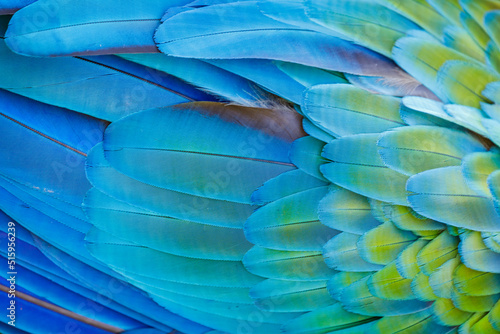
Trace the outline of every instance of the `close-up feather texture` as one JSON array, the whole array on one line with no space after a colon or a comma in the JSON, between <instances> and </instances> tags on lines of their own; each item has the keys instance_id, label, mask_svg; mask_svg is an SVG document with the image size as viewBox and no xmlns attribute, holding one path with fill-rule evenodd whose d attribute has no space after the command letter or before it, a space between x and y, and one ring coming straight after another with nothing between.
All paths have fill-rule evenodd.
<instances>
[{"instance_id":1,"label":"close-up feather texture","mask_svg":"<svg viewBox=\"0 0 500 334\"><path fill-rule=\"evenodd\" d=\"M0 0L0 277L0 333L10 334L103 333L156 334L285 333L289 334L438 333L481 334L500 333L500 0L58 0Z\"/></svg>"}]
</instances>

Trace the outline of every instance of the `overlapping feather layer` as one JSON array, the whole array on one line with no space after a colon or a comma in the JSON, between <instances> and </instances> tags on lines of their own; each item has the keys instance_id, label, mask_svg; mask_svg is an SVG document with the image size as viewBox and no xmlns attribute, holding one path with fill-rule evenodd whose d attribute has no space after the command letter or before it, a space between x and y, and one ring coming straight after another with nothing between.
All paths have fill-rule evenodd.
<instances>
[{"instance_id":1,"label":"overlapping feather layer","mask_svg":"<svg viewBox=\"0 0 500 334\"><path fill-rule=\"evenodd\" d=\"M74 192L72 184L58 185L47 180L35 185L34 166L20 167L24 158L10 161L1 171L2 208L41 240L34 244L61 267L62 260L86 262L90 268L77 271L80 277L97 269L147 293L152 300L182 318L169 315L162 324L189 333L203 333L212 329L233 333L493 333L500 332L500 33L498 0L398 0L155 1L147 6L128 1L74 1L66 7L55 0L40 0L1 20L10 21L0 53L4 75L0 82L7 101L38 100L72 116L74 129L89 127L69 109L112 122L90 151L71 153L87 155L85 173L81 164L74 170L86 194ZM61 162L78 131L57 131L20 115L6 113L3 105L2 117L24 125L21 130L34 137L30 149L36 153L40 131L52 139L50 149L36 157L41 161L55 155ZM72 232L73 243L32 223L35 212L48 225L53 220ZM151 307L151 320L127 314L157 329L160 312ZM7 3L2 11L11 12L26 5ZM12 155L15 144L2 149L5 156ZM63 197L37 191L42 186ZM22 202L35 210L23 213ZM30 70L18 72L12 68L22 65ZM227 101L250 107L227 105Z\"/></svg>"}]
</instances>

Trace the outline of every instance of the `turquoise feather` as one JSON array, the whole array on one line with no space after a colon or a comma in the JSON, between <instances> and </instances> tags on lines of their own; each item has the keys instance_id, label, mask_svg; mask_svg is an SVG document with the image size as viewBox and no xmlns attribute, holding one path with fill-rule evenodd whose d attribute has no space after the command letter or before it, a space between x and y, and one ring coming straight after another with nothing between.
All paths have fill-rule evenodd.
<instances>
[{"instance_id":1,"label":"turquoise feather","mask_svg":"<svg viewBox=\"0 0 500 334\"><path fill-rule=\"evenodd\" d=\"M337 271L335 271L327 267L320 252L290 251L281 251L269 249L258 246L255 246L244 255L243 263L248 271L256 275L268 278L303 281L324 281Z\"/></svg>"},{"instance_id":2,"label":"turquoise feather","mask_svg":"<svg viewBox=\"0 0 500 334\"><path fill-rule=\"evenodd\" d=\"M111 168L105 159L102 150L102 145L97 145L89 156L87 174L91 183L96 187L87 192L84 203L87 214L91 220L104 224L108 221L109 215L118 210L132 217L144 214L173 217L178 219L192 221L210 225L237 228L241 228L254 209L250 205L214 200L190 195L151 186L133 179ZM122 188L116 188L109 181L121 183Z\"/></svg>"},{"instance_id":3,"label":"turquoise feather","mask_svg":"<svg viewBox=\"0 0 500 334\"><path fill-rule=\"evenodd\" d=\"M153 37L154 32L158 25L163 14L169 7L185 5L189 0L164 1L156 0L148 5L126 1L121 1L117 3L97 2L93 3L78 1L73 2L71 6L63 6L57 1L44 1L25 8L12 18L6 37L7 44L19 54L39 56L83 55L96 54L150 52L157 52ZM32 23L37 20L41 13L45 13L43 25ZM31 42L40 39L46 41L42 44ZM88 37L99 34L98 40ZM55 12L58 16L50 15Z\"/></svg>"},{"instance_id":4,"label":"turquoise feather","mask_svg":"<svg viewBox=\"0 0 500 334\"><path fill-rule=\"evenodd\" d=\"M270 19L259 12L252 2L243 2L217 6L209 6L179 14L163 22L155 34L155 40L160 50L167 55L208 59L236 59L249 58L281 60L331 70L357 74L363 74L367 67L365 61L353 62L344 56L347 50L376 65L373 69L373 73L386 74L396 69L387 58L352 44L344 40L305 29L301 29ZM228 19L224 25L218 24L210 25L211 30L206 30L206 26L200 26L197 22L217 22L219 15L223 15ZM248 48L247 40L258 40L260 43L254 43L252 48ZM277 39L280 44L280 49L269 48ZM328 52L336 56L329 59L322 56L324 52ZM305 43L309 47L298 49L295 45ZM226 51L224 55L218 54L219 47ZM240 15L241 11L246 11L243 20ZM218 38L222 32L226 38ZM233 28L237 22L238 30ZM191 25L187 22L195 22Z\"/></svg>"},{"instance_id":5,"label":"turquoise feather","mask_svg":"<svg viewBox=\"0 0 500 334\"><path fill-rule=\"evenodd\" d=\"M227 200L240 203L249 204L252 192L270 178L295 168L289 162L286 154L291 142L300 135L296 117L276 119L270 114L261 121L252 117L244 108L232 107L241 111L241 117L224 121L227 114L222 114L229 109L217 109L218 105L198 105L194 104L167 110L158 109L130 116L112 124L107 130L104 145L104 153L109 163L123 173L148 184L176 191L209 198ZM140 132L132 133L128 132L129 126L139 126L151 133L155 132L156 136L142 136ZM138 174L132 163L138 159L145 162L151 168ZM273 137L282 125L277 120L286 122L292 128L282 137ZM180 142L176 139L181 135L190 137L191 141ZM222 131L227 137L218 137ZM226 141L228 137L234 138L231 142ZM242 127L241 122L246 123L248 127ZM156 168L159 164L162 168L161 172Z\"/></svg>"},{"instance_id":6,"label":"turquoise feather","mask_svg":"<svg viewBox=\"0 0 500 334\"><path fill-rule=\"evenodd\" d=\"M340 271L357 272L369 272L376 271L382 268L380 265L366 261L361 255L357 246L360 238L359 236L351 233L343 232L329 240L325 245L323 251L325 262L330 268Z\"/></svg>"},{"instance_id":7,"label":"turquoise feather","mask_svg":"<svg viewBox=\"0 0 500 334\"><path fill-rule=\"evenodd\" d=\"M321 170L326 177L334 183L356 193L372 198L397 204L403 205L407 205L405 186L408 177L386 167L382 160L378 155L376 143L378 139L378 134L361 134L357 135L344 137L333 141L325 146L323 152L323 156L331 161L321 166Z\"/></svg>"},{"instance_id":8,"label":"turquoise feather","mask_svg":"<svg viewBox=\"0 0 500 334\"><path fill-rule=\"evenodd\" d=\"M312 188L323 187L328 184L310 175L299 169L296 169L282 174L266 182L252 194L252 202L261 205L278 200L287 196L293 195Z\"/></svg>"},{"instance_id":9,"label":"turquoise feather","mask_svg":"<svg viewBox=\"0 0 500 334\"><path fill-rule=\"evenodd\" d=\"M380 53L386 56L390 56L392 48L397 39L404 36L407 31L419 28L415 23L380 5L369 1L322 1L308 0L306 3L306 13L313 21L318 23L346 36L346 38ZM365 35L367 31L371 31L369 35ZM378 13L374 17L373 13Z\"/></svg>"},{"instance_id":10,"label":"turquoise feather","mask_svg":"<svg viewBox=\"0 0 500 334\"><path fill-rule=\"evenodd\" d=\"M0 13L17 13L0 16L2 75L0 82L0 129L5 139L0 144L0 239L7 237L8 222L16 223L19 274L19 290L72 310L76 304L108 296L105 311L94 317L122 327L115 332L200 334L243 333L363 334L368 333L494 333L500 330L500 233L500 175L497 156L500 143L498 0L283 1L181 0L137 4L123 0L113 3L39 1L29 4L25 1L0 4ZM44 317L46 310L36 307L32 319L54 320L53 327L65 324L61 317ZM3 248L0 255L7 262L8 250Z\"/></svg>"},{"instance_id":11,"label":"turquoise feather","mask_svg":"<svg viewBox=\"0 0 500 334\"><path fill-rule=\"evenodd\" d=\"M411 126L398 128L384 133L380 136L377 144L379 148L379 153L384 163L392 169L401 173L409 176L432 169L451 166L459 166L462 160L467 154L475 152L480 152L485 150L483 144L475 138L465 133L444 128L423 126Z\"/></svg>"},{"instance_id":12,"label":"turquoise feather","mask_svg":"<svg viewBox=\"0 0 500 334\"><path fill-rule=\"evenodd\" d=\"M320 170L320 166L327 161L320 155L323 149L324 143L313 137L310 136L297 139L293 144L290 154L290 159L293 164L306 173L317 178L322 181L327 181Z\"/></svg>"},{"instance_id":13,"label":"turquoise feather","mask_svg":"<svg viewBox=\"0 0 500 334\"><path fill-rule=\"evenodd\" d=\"M408 181L407 189L411 194L408 198L410 204L418 213L436 220L453 226L469 228L481 231L494 231L498 230L500 222L498 217L495 212L492 199L485 196L481 196L477 194L469 187L468 187L459 167L446 167L428 171L412 176ZM451 204L456 209L452 211L446 210ZM425 205L430 201L432 200L433 206ZM486 214L489 218L485 219Z\"/></svg>"},{"instance_id":14,"label":"turquoise feather","mask_svg":"<svg viewBox=\"0 0 500 334\"><path fill-rule=\"evenodd\" d=\"M395 127L403 126L403 123L399 116L399 100L393 97L373 95L361 89L356 88L351 85L339 84L333 85L319 85L305 91L303 101L301 106L305 116L312 120L321 127L326 129L332 134L339 136L344 136L365 133L377 133Z\"/></svg>"},{"instance_id":15,"label":"turquoise feather","mask_svg":"<svg viewBox=\"0 0 500 334\"><path fill-rule=\"evenodd\" d=\"M367 199L362 196L344 189L333 188L323 198L319 204L318 211L318 215L321 222L326 225L337 230L360 235L381 224L373 215L371 211L371 207Z\"/></svg>"},{"instance_id":16,"label":"turquoise feather","mask_svg":"<svg viewBox=\"0 0 500 334\"><path fill-rule=\"evenodd\" d=\"M329 294L326 287L326 281L316 281L308 282L294 281L276 280L268 279L254 286L250 292L250 296L255 299L256 305L261 308L272 308L274 312L302 312L311 311L321 307L325 307L334 303Z\"/></svg>"},{"instance_id":17,"label":"turquoise feather","mask_svg":"<svg viewBox=\"0 0 500 334\"><path fill-rule=\"evenodd\" d=\"M249 241L257 245L277 250L300 251L319 251L325 241L336 235L338 232L324 225L319 221L317 211L317 203L327 193L328 187L318 187L293 194L266 205L256 210L248 219L245 224L245 235Z\"/></svg>"},{"instance_id":18,"label":"turquoise feather","mask_svg":"<svg viewBox=\"0 0 500 334\"><path fill-rule=\"evenodd\" d=\"M499 262L500 258L500 254L492 251L485 246L483 241L479 232L469 232L461 235L461 242L459 248L460 255L464 264L471 269L479 271L495 273L500 273L500 267Z\"/></svg>"}]
</instances>

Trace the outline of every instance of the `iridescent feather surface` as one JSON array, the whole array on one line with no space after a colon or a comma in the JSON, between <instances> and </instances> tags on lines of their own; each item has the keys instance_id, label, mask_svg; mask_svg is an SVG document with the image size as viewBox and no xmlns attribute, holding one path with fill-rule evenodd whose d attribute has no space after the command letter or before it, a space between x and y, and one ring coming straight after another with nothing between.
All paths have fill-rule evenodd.
<instances>
[{"instance_id":1,"label":"iridescent feather surface","mask_svg":"<svg viewBox=\"0 0 500 334\"><path fill-rule=\"evenodd\" d=\"M16 289L14 317L0 316L1 333L58 333L72 326L84 333L183 334L254 333L348 334L369 333L500 333L500 0L298 0L240 1L226 0L67 0L5 1L0 1L0 219L2 305L10 306L12 284Z\"/></svg>"}]
</instances>

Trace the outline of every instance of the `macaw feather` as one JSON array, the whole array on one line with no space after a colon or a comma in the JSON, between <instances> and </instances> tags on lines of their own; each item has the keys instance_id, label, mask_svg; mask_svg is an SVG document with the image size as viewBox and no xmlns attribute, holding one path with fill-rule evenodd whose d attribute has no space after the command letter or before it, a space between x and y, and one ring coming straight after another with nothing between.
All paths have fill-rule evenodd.
<instances>
[{"instance_id":1,"label":"macaw feather","mask_svg":"<svg viewBox=\"0 0 500 334\"><path fill-rule=\"evenodd\" d=\"M264 309L274 304L274 312L282 313L285 312L303 312L312 311L318 308L326 307L334 303L328 292L326 281L310 281L312 282L268 279L254 286L250 292L250 296L254 299L257 306Z\"/></svg>"},{"instance_id":2,"label":"macaw feather","mask_svg":"<svg viewBox=\"0 0 500 334\"><path fill-rule=\"evenodd\" d=\"M350 85L342 84L335 84L333 85L319 85L305 91L303 101L301 107L306 117L327 130L332 134L340 136L345 136L366 133L376 133L404 125L399 115L399 99L388 96L383 96L371 94L363 90Z\"/></svg>"},{"instance_id":3,"label":"macaw feather","mask_svg":"<svg viewBox=\"0 0 500 334\"><path fill-rule=\"evenodd\" d=\"M319 203L318 212L319 220L324 224L332 228L337 230L354 234L361 235L381 224L378 220L373 217L371 207L369 202L365 197L341 188L331 188L328 194L324 196Z\"/></svg>"},{"instance_id":4,"label":"macaw feather","mask_svg":"<svg viewBox=\"0 0 500 334\"><path fill-rule=\"evenodd\" d=\"M253 246L245 255L243 261L245 268L253 274L268 278L287 280L306 281L323 281L328 279L335 271L327 267L320 252L292 251L281 251L265 248L258 246Z\"/></svg>"},{"instance_id":5,"label":"macaw feather","mask_svg":"<svg viewBox=\"0 0 500 334\"><path fill-rule=\"evenodd\" d=\"M460 166L462 158L469 153L486 150L481 142L472 136L455 130L438 127L422 126L411 126L393 129L382 134L377 143L379 153L385 165L400 173L410 176L429 170L442 167L455 166Z\"/></svg>"},{"instance_id":6,"label":"macaw feather","mask_svg":"<svg viewBox=\"0 0 500 334\"><path fill-rule=\"evenodd\" d=\"M321 166L321 170L327 179L336 184L349 190L362 195L382 201L402 205L407 205L405 185L409 177L387 168L378 154L376 144L379 134L357 134L359 135L348 136L337 139L324 146L323 156L331 161Z\"/></svg>"},{"instance_id":7,"label":"macaw feather","mask_svg":"<svg viewBox=\"0 0 500 334\"><path fill-rule=\"evenodd\" d=\"M324 246L323 253L325 263L331 268L339 271L360 272L369 272L376 271L383 268L381 265L368 262L360 256L360 253L357 245L360 238L359 235L343 232L328 241Z\"/></svg>"}]
</instances>

